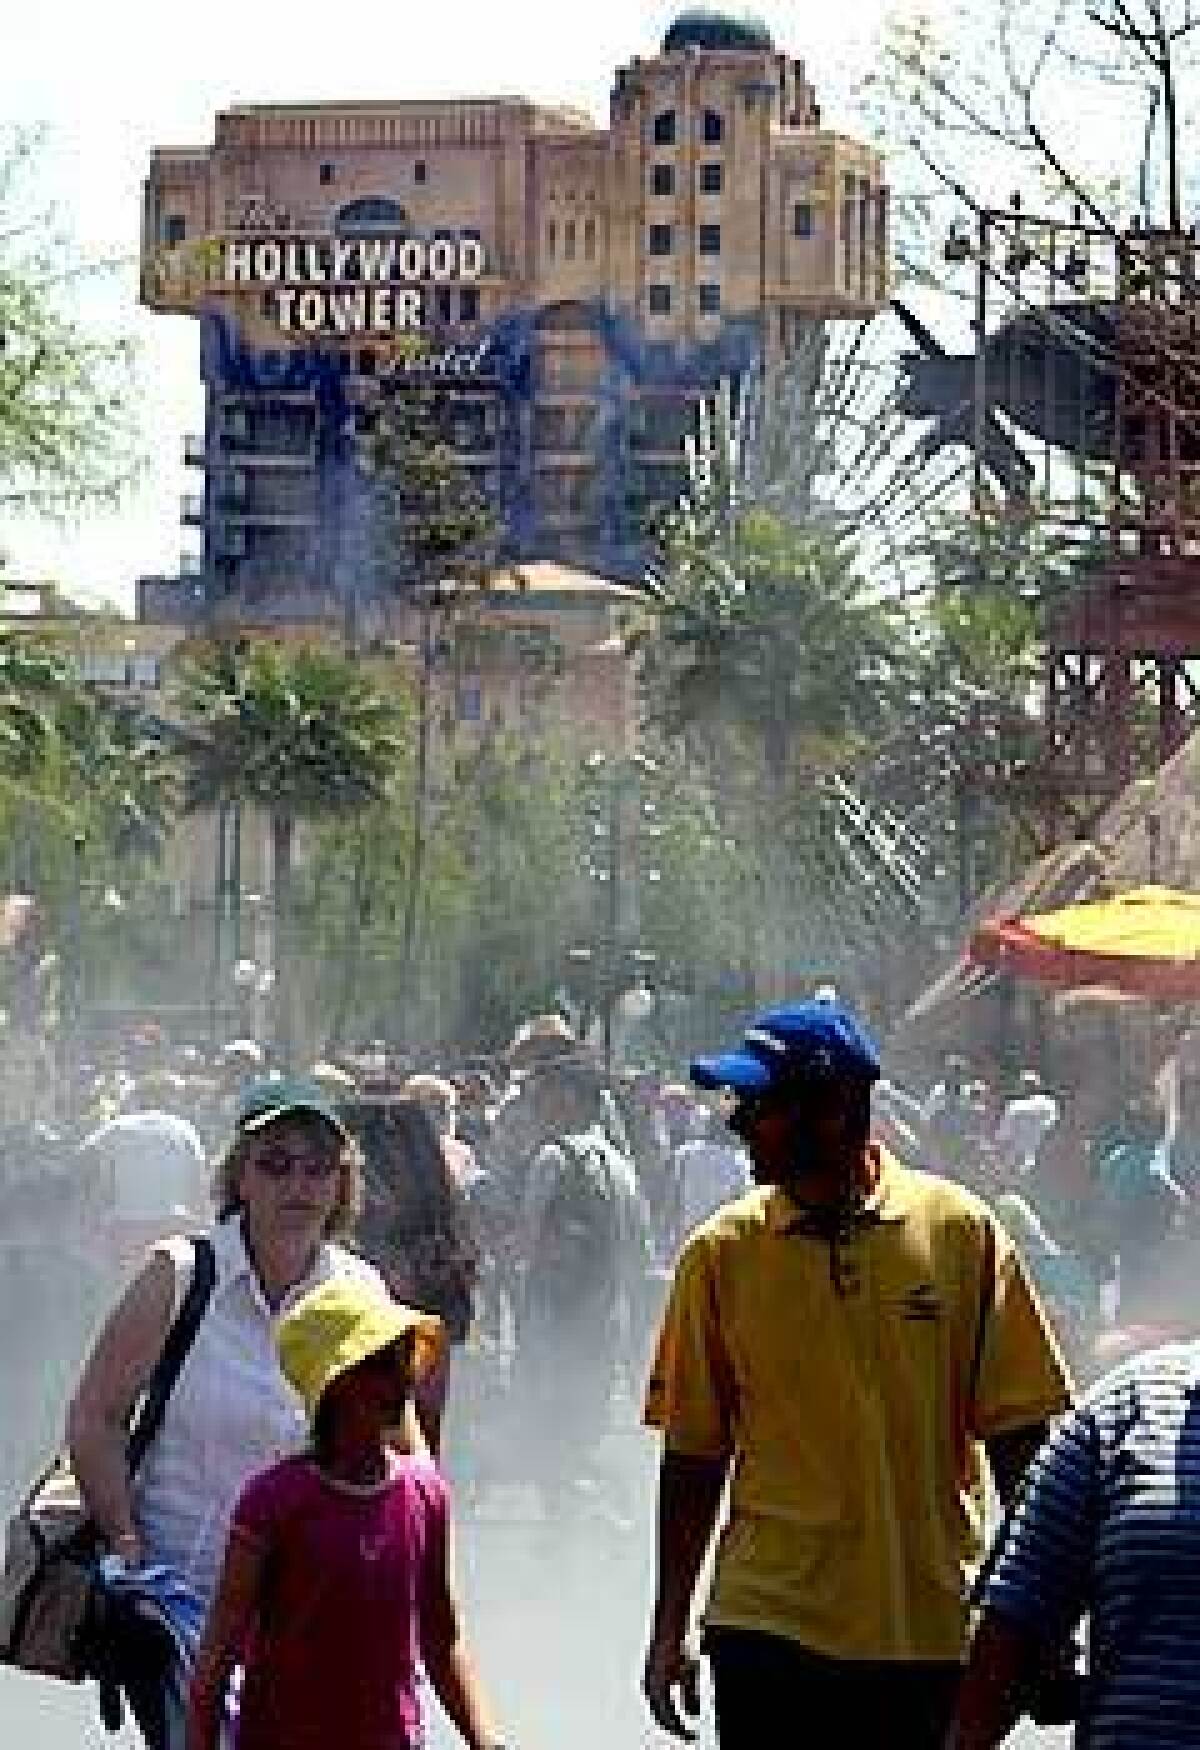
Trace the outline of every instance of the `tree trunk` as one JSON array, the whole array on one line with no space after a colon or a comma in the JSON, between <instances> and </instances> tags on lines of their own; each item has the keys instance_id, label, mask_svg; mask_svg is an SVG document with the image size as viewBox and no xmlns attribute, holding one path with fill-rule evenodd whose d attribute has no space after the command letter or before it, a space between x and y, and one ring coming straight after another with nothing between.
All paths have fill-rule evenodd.
<instances>
[{"instance_id":1,"label":"tree trunk","mask_svg":"<svg viewBox=\"0 0 1200 1750\"><path fill-rule=\"evenodd\" d=\"M1165 51L1163 65L1164 103L1164 123L1166 135L1169 200L1169 228L1177 236L1182 230L1182 207L1180 179L1177 98L1171 50L1168 42Z\"/></svg>"},{"instance_id":2,"label":"tree trunk","mask_svg":"<svg viewBox=\"0 0 1200 1750\"><path fill-rule=\"evenodd\" d=\"M294 820L288 811L274 811L271 818L274 913L275 1043L278 1054L284 1064L290 1066L294 1045L291 978L291 883Z\"/></svg>"},{"instance_id":3,"label":"tree trunk","mask_svg":"<svg viewBox=\"0 0 1200 1750\"><path fill-rule=\"evenodd\" d=\"M432 676L434 657L433 610L426 604L422 609L421 630L421 661L419 681L417 759L413 797L408 886L402 924L402 964L407 985L414 962L425 862L429 792L432 691Z\"/></svg>"},{"instance_id":4,"label":"tree trunk","mask_svg":"<svg viewBox=\"0 0 1200 1750\"><path fill-rule=\"evenodd\" d=\"M330 1028L330 1047L337 1048L344 1044L343 1036L352 1005L357 994L362 960L363 935L371 907L367 848L365 835L361 831L355 852L349 932L343 956L343 973L340 992Z\"/></svg>"},{"instance_id":5,"label":"tree trunk","mask_svg":"<svg viewBox=\"0 0 1200 1750\"><path fill-rule=\"evenodd\" d=\"M1142 49L1161 77L1167 165L1169 228L1173 234L1182 232L1182 204L1180 183L1177 97L1171 36L1161 0L1150 0L1150 12L1154 26L1153 39L1142 39ZM1157 57L1152 52L1152 42L1157 46Z\"/></svg>"}]
</instances>

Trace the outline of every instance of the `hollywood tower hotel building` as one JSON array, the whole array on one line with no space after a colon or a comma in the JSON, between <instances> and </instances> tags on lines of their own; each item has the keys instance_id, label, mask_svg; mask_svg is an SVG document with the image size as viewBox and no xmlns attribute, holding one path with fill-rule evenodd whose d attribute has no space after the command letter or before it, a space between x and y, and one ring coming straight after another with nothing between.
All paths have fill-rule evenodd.
<instances>
[{"instance_id":1,"label":"hollywood tower hotel building","mask_svg":"<svg viewBox=\"0 0 1200 1750\"><path fill-rule=\"evenodd\" d=\"M199 317L207 427L185 449L205 488L184 500L184 520L203 532L185 578L144 582L143 613L165 618L269 604L298 588L336 597L355 565L350 456L359 407L412 372L413 334L441 385L450 436L501 514L513 555L551 558L616 577L638 574L647 508L679 491L682 434L692 426L696 397L761 360L775 369L811 322L868 317L887 300L888 204L879 157L867 146L825 129L803 63L776 48L764 27L706 13L686 13L668 31L659 54L617 70L606 130L581 114L512 98L245 106L218 114L212 146L155 151L143 197L142 300L154 309Z\"/></svg>"}]
</instances>

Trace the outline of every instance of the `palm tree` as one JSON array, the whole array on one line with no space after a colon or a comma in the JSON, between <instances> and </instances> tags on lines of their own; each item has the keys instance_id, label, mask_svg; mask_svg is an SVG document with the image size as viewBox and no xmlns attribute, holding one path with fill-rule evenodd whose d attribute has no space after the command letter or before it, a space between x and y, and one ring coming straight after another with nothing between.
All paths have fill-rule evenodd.
<instances>
[{"instance_id":1,"label":"palm tree","mask_svg":"<svg viewBox=\"0 0 1200 1750\"><path fill-rule=\"evenodd\" d=\"M714 759L736 752L763 772L776 792L792 776L818 776L844 767L886 717L885 700L903 639L888 609L868 599L859 578L840 550L818 530L800 530L758 510L743 519L731 550L712 550L704 533L677 526L665 540L666 584L659 590L652 638L644 644L644 682L652 715L669 738L691 739Z\"/></svg>"},{"instance_id":2,"label":"palm tree","mask_svg":"<svg viewBox=\"0 0 1200 1750\"><path fill-rule=\"evenodd\" d=\"M139 864L159 861L170 836L179 800L179 757L163 729L127 703L112 701L102 696L89 696L60 714L59 729L65 745L71 788L78 793L104 842L110 847L118 867L130 872Z\"/></svg>"},{"instance_id":3,"label":"palm tree","mask_svg":"<svg viewBox=\"0 0 1200 1750\"><path fill-rule=\"evenodd\" d=\"M184 807L195 811L239 802L263 809L271 823L281 1046L286 1056L292 1047L286 957L281 948L290 918L294 838L297 822L333 816L352 816L381 802L402 754L398 705L377 690L363 666L315 645L284 646L243 642L214 646L185 667L181 677L181 706L191 737Z\"/></svg>"},{"instance_id":4,"label":"palm tree","mask_svg":"<svg viewBox=\"0 0 1200 1750\"><path fill-rule=\"evenodd\" d=\"M77 685L67 663L56 652L16 633L0 634L0 772L9 777L28 777L42 760L53 734L55 705Z\"/></svg>"},{"instance_id":5,"label":"palm tree","mask_svg":"<svg viewBox=\"0 0 1200 1750\"><path fill-rule=\"evenodd\" d=\"M776 419L762 412L756 432L748 432L726 393L701 412L697 436L687 444L689 491L661 529L657 561L646 579L647 610L630 640L639 651L644 715L649 729L677 749L711 794L721 829L740 845L746 881L755 885L760 948L748 943L746 955L772 983L787 977L787 958L826 966L869 963L879 938L916 914L924 870L896 812L866 796L859 776L902 713L919 661L911 624L879 588L863 533L853 513L825 495L821 460L828 446L814 439L807 415L789 424L795 445L780 442Z\"/></svg>"}]
</instances>

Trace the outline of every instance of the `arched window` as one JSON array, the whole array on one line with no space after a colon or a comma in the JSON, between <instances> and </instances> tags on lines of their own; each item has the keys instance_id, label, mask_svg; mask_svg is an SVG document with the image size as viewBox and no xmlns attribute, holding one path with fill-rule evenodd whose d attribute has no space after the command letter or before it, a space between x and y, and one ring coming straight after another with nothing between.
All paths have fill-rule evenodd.
<instances>
[{"instance_id":1,"label":"arched window","mask_svg":"<svg viewBox=\"0 0 1200 1750\"><path fill-rule=\"evenodd\" d=\"M674 109L661 112L655 117L653 127L654 143L659 146L667 146L674 145L676 140L676 117Z\"/></svg>"},{"instance_id":2,"label":"arched window","mask_svg":"<svg viewBox=\"0 0 1200 1750\"><path fill-rule=\"evenodd\" d=\"M335 221L335 229L338 234L373 232L392 232L404 230L408 224L408 214L400 204L389 198L380 196L368 196L350 202L339 208Z\"/></svg>"}]
</instances>

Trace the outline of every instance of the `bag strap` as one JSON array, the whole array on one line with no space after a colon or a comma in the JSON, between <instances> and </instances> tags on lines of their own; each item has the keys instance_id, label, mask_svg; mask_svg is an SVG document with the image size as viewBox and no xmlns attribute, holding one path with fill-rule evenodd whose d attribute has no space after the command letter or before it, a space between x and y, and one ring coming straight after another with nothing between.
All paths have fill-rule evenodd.
<instances>
[{"instance_id":1,"label":"bag strap","mask_svg":"<svg viewBox=\"0 0 1200 1750\"><path fill-rule=\"evenodd\" d=\"M171 1396L194 1343L214 1289L216 1278L216 1257L211 1239L204 1235L191 1238L194 1260L192 1278L180 1310L170 1329L130 1435L128 1445L128 1468L131 1476L137 1471L159 1431Z\"/></svg>"}]
</instances>

